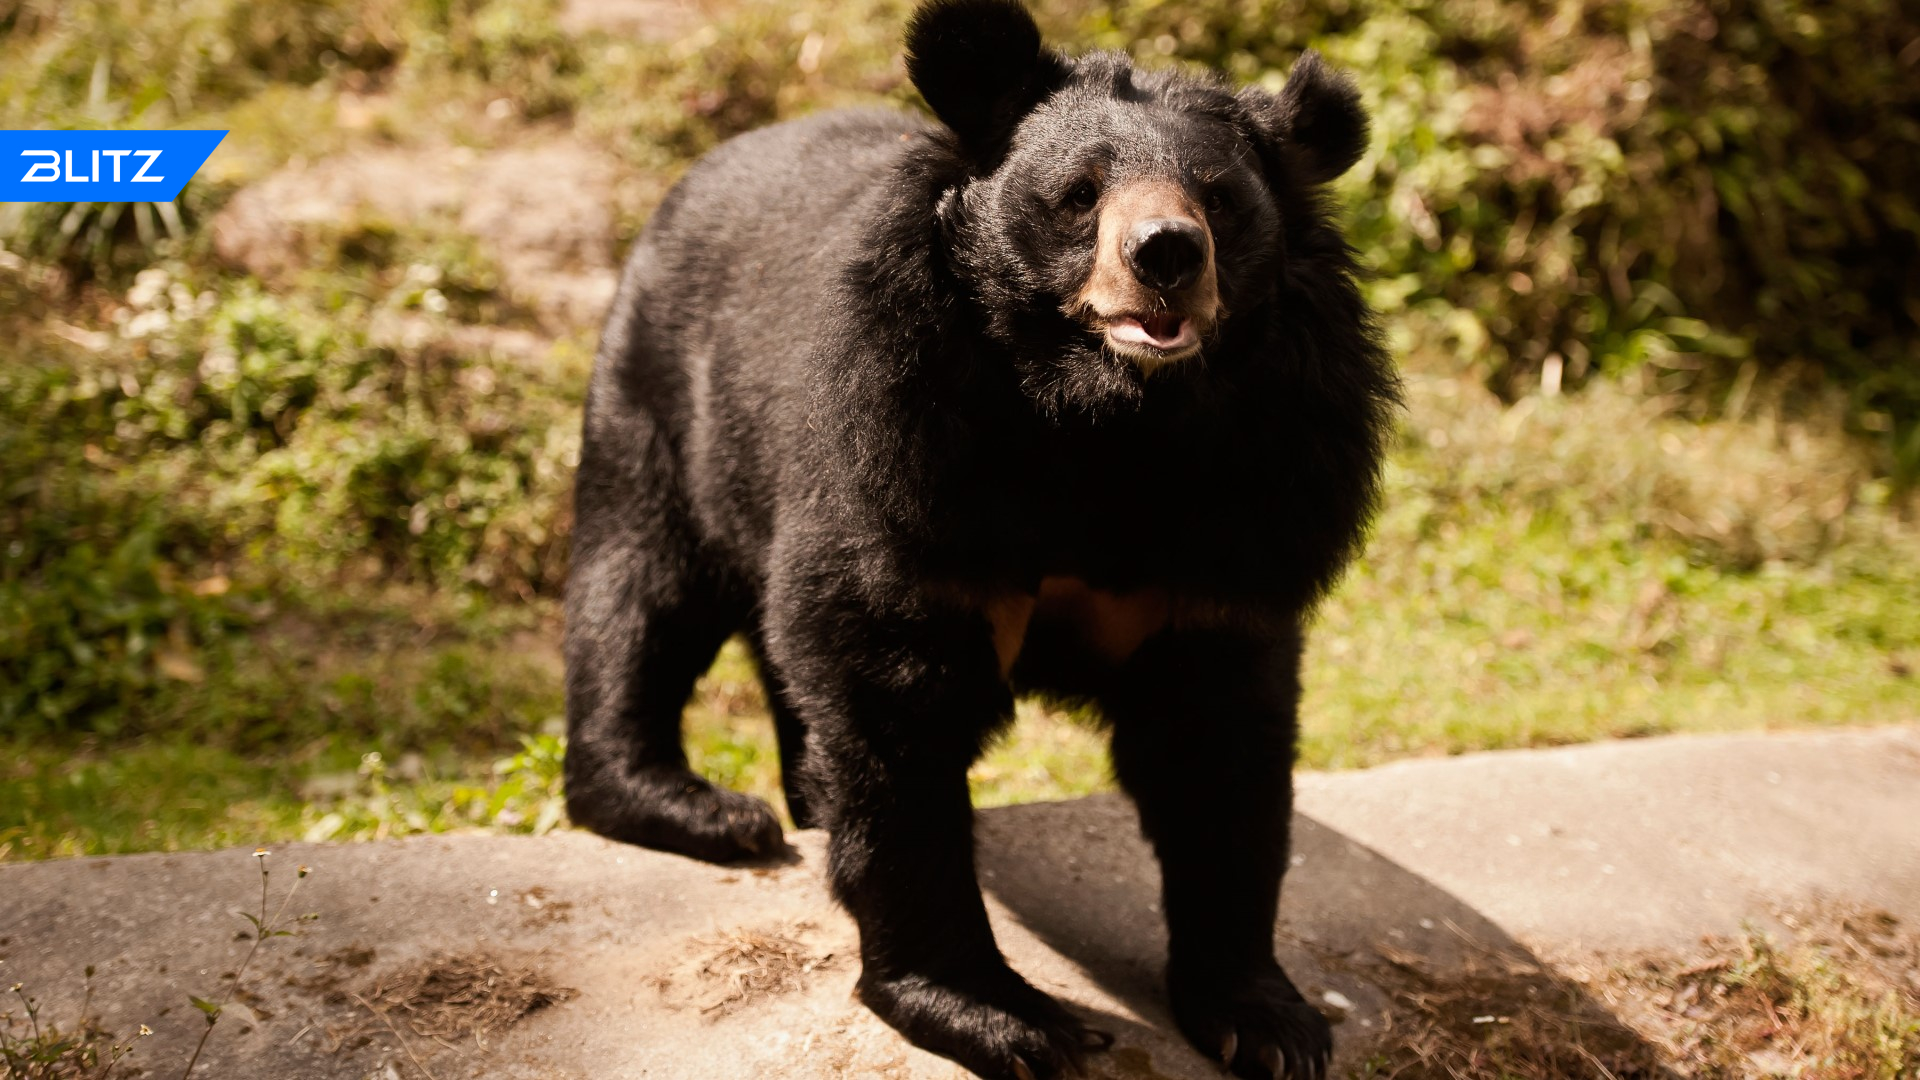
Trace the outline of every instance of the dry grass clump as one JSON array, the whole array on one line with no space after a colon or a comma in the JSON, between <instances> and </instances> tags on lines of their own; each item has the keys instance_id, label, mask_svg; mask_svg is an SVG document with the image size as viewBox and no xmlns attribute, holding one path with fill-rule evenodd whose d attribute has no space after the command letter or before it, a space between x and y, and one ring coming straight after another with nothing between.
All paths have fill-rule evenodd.
<instances>
[{"instance_id":1,"label":"dry grass clump","mask_svg":"<svg viewBox=\"0 0 1920 1080\"><path fill-rule=\"evenodd\" d=\"M1577 985L1558 978L1525 958L1490 953L1468 959L1461 970L1441 972L1414 955L1386 946L1375 947L1389 966L1378 977L1396 1007L1389 1013L1384 1045L1357 1073L1360 1077L1402 1080L1492 1080L1531 1078L1546 1080L1644 1080L1672 1076L1651 1044L1604 1010Z\"/></svg>"},{"instance_id":2,"label":"dry grass clump","mask_svg":"<svg viewBox=\"0 0 1920 1080\"><path fill-rule=\"evenodd\" d=\"M801 990L811 972L830 966L835 954L816 950L801 939L815 927L809 922L798 922L789 926L752 930L731 930L700 943L710 950L693 962L691 971L706 988L695 1001L701 1013L721 1017L757 1000Z\"/></svg>"},{"instance_id":3,"label":"dry grass clump","mask_svg":"<svg viewBox=\"0 0 1920 1080\"><path fill-rule=\"evenodd\" d=\"M515 1023L536 1010L571 999L576 991L557 985L536 969L519 965L507 965L481 954L441 954L382 976L366 997L378 1016L402 1018L419 1036L441 1040L472 1038L483 1047L485 1036Z\"/></svg>"},{"instance_id":4,"label":"dry grass clump","mask_svg":"<svg viewBox=\"0 0 1920 1080\"><path fill-rule=\"evenodd\" d=\"M1575 398L1533 394L1510 406L1464 378L1412 377L1407 438L1431 497L1564 518L1577 531L1624 541L1664 538L1681 541L1700 558L1733 569L1754 569L1772 561L1814 564L1858 529L1888 527L1888 515L1856 515L1855 508L1883 506L1891 496L1886 482L1876 480L1868 452L1845 432L1845 402L1818 394L1800 395L1792 382L1737 386L1724 408L1727 422L1698 423L1679 415L1680 399L1642 395L1613 381L1594 381Z\"/></svg>"},{"instance_id":5,"label":"dry grass clump","mask_svg":"<svg viewBox=\"0 0 1920 1080\"><path fill-rule=\"evenodd\" d=\"M1737 941L1712 943L1705 958L1691 962L1653 961L1627 977L1634 982L1650 982L1656 1022L1664 1026L1668 1051L1688 1075L1731 1078L1794 1077L1803 1080L1912 1080L1920 1075L1920 934L1902 930L1895 918L1879 911L1825 920L1816 928L1804 928L1799 940L1787 945L1755 930Z\"/></svg>"}]
</instances>

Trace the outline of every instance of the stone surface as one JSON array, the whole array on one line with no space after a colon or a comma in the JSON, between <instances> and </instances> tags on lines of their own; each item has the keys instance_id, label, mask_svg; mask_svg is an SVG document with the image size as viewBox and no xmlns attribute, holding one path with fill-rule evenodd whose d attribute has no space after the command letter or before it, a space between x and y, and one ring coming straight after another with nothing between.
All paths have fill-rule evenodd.
<instances>
[{"instance_id":1,"label":"stone surface","mask_svg":"<svg viewBox=\"0 0 1920 1080\"><path fill-rule=\"evenodd\" d=\"M910 1048L853 1001L854 932L821 885L822 837L797 833L790 862L757 868L711 867L570 832L539 838L463 835L366 844L275 847L271 893L275 904L300 863L313 867L289 910L319 914L294 937L268 940L246 976L247 991L214 1031L196 1076L307 1078L960 1077L954 1065ZM1680 946L1810 904L1881 908L1906 921L1920 919L1920 728L1682 738L1402 763L1364 772L1301 776L1295 858L1276 941L1303 991L1352 1003L1337 1031L1343 1062L1354 1064L1392 1019L1375 953L1383 944L1439 968L1486 949L1568 962ZM204 1026L188 995L217 998L252 943L237 935L260 902L255 862L246 850L0 865L0 982L25 981L56 1020L78 1009L82 967L95 964L95 1006L110 1030L155 1029L138 1054L156 1076L176 1075ZM1183 1079L1219 1075L1173 1036L1159 987L1161 929L1155 869L1125 800L1108 796L982 812L979 868L1005 952L1020 970L1118 1036L1115 1052L1096 1058L1095 1077ZM454 953L532 969L575 995L488 1036L439 1041L415 1036L389 1004L398 1035L366 1006L401 973ZM770 992L741 994L741 975L780 975Z\"/></svg>"},{"instance_id":2,"label":"stone surface","mask_svg":"<svg viewBox=\"0 0 1920 1080\"><path fill-rule=\"evenodd\" d=\"M1316 823L1391 859L1409 873L1465 901L1523 944L1542 952L1686 947L1702 933L1732 933L1747 919L1766 923L1773 909L1798 909L1828 901L1884 909L1909 922L1920 921L1920 727L1872 730L1666 738L1394 764L1367 771L1302 777L1300 806Z\"/></svg>"}]
</instances>

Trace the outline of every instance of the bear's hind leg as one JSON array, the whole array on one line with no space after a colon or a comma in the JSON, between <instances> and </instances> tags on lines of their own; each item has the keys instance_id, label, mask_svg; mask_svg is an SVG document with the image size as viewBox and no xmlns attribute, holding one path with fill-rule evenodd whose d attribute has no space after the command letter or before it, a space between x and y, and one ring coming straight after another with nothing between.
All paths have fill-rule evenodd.
<instances>
[{"instance_id":1,"label":"bear's hind leg","mask_svg":"<svg viewBox=\"0 0 1920 1080\"><path fill-rule=\"evenodd\" d=\"M1169 930L1168 984L1176 1022L1197 1049L1248 1080L1321 1080L1331 1063L1331 1025L1297 990L1274 958L1273 939L1281 880L1287 866L1298 683L1299 634L1290 631L1265 640L1228 632L1165 632L1142 647L1101 702L1113 728L1112 752L1117 776L1134 801L1162 867L1163 907Z\"/></svg>"},{"instance_id":2,"label":"bear's hind leg","mask_svg":"<svg viewBox=\"0 0 1920 1080\"><path fill-rule=\"evenodd\" d=\"M788 689L767 656L762 633L755 632L753 646L765 698L775 727L783 791L788 813L797 829L814 828L819 823L811 805L808 789L811 782L806 776L805 723L788 701Z\"/></svg>"},{"instance_id":3,"label":"bear's hind leg","mask_svg":"<svg viewBox=\"0 0 1920 1080\"><path fill-rule=\"evenodd\" d=\"M758 799L715 786L689 768L682 744L682 711L699 676L710 666L718 649L744 623L747 606L701 558L687 528L685 510L667 466L674 458L643 415L631 415L608 441L622 453L600 453L600 433L591 422L577 485L574 560L567 591L567 706L569 743L565 760L565 791L572 821L612 839L717 862L770 856L785 850L780 825L770 807Z\"/></svg>"},{"instance_id":4,"label":"bear's hind leg","mask_svg":"<svg viewBox=\"0 0 1920 1080\"><path fill-rule=\"evenodd\" d=\"M717 862L774 855L783 849L782 831L771 809L759 799L713 785L689 768L681 741L681 713L695 682L734 627L691 604L677 609L636 609L569 619L568 682L569 743L565 761L565 790L571 820L611 839ZM569 591L607 589L610 603L622 592L614 568L576 568ZM591 629L577 632L571 628L591 619Z\"/></svg>"}]
</instances>

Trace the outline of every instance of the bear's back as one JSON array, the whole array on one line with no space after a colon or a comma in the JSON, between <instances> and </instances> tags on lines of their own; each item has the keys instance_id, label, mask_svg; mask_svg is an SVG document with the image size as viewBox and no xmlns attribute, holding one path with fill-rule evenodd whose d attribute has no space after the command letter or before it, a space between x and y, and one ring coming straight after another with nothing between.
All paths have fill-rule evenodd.
<instances>
[{"instance_id":1,"label":"bear's back","mask_svg":"<svg viewBox=\"0 0 1920 1080\"><path fill-rule=\"evenodd\" d=\"M745 133L724 143L699 160L666 196L634 247L612 321L640 316L655 341L679 351L712 352L717 345L734 347L721 351L789 353L804 342L799 339L818 319L817 299L857 243L862 206L873 200L900 150L902 138L925 126L907 115L871 110L829 112Z\"/></svg>"},{"instance_id":2,"label":"bear's back","mask_svg":"<svg viewBox=\"0 0 1920 1080\"><path fill-rule=\"evenodd\" d=\"M929 127L909 114L879 110L835 110L745 133L720 145L697 162L669 193L634 246L604 337L597 380L616 383L623 392L598 394L588 408L643 408L663 427L681 462L682 481L709 537L745 555L764 544L770 527L771 502L749 493L779 488L775 474L792 463L783 435L803 438L806 360L824 326L832 288L850 259L859 253L862 226L874 216L894 166L909 141Z\"/></svg>"}]
</instances>

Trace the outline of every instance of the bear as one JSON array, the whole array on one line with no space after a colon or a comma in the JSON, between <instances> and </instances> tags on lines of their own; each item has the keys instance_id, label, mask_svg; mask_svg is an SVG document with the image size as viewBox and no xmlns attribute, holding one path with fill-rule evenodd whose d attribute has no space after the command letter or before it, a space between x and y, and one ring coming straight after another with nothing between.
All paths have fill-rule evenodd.
<instances>
[{"instance_id":1,"label":"bear","mask_svg":"<svg viewBox=\"0 0 1920 1080\"><path fill-rule=\"evenodd\" d=\"M882 109L825 112L735 136L700 159L666 196L628 256L588 386L566 601L567 805L573 821L608 838L721 863L784 854L781 824L765 802L717 787L688 768L680 717L696 679L733 634L748 641L767 691L791 819L827 829L828 881L859 930L858 998L908 1040L989 1079L1040 1080L1072 1074L1112 1041L1013 971L996 946L976 876L967 770L1027 692L1093 705L1109 734L1113 769L1159 862L1169 942L1165 981L1175 1022L1194 1047L1239 1077L1321 1077L1330 1064L1331 1030L1277 963L1272 942L1288 847L1302 639L1314 606L1360 549L1374 509L1400 388L1326 188L1364 153L1369 123L1353 81L1305 52L1277 92L1170 69L1140 69L1121 53L1053 51L1018 0L931 0L909 17L907 72L933 119Z\"/></svg>"}]
</instances>

